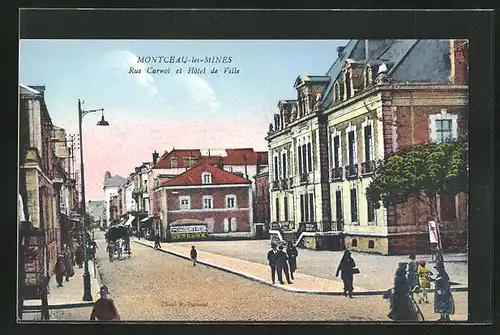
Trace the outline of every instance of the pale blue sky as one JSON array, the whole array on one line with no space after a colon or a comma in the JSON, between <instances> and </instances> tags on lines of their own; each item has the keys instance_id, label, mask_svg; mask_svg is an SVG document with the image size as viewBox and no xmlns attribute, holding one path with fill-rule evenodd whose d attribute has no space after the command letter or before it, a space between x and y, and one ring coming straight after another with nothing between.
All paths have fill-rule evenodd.
<instances>
[{"instance_id":1,"label":"pale blue sky","mask_svg":"<svg viewBox=\"0 0 500 335\"><path fill-rule=\"evenodd\" d=\"M258 150L268 150L265 138L268 126L277 110L278 99L296 99L296 92L292 85L299 74L324 75L337 57L336 46L346 45L348 41L309 40L305 41L291 40L282 41L270 40L35 40L22 40L20 47L20 83L28 85L46 85L45 98L53 123L72 132L77 132L77 99L85 100L84 109L105 108L104 115L111 125L107 131L96 129L95 124L101 115L85 116L84 135L85 159L89 157L88 151L95 149L90 138L105 134L105 142L114 143L120 138L122 147L109 147L105 154L109 166L93 167L100 184L106 169L115 174L127 175L144 160L149 160L152 150L162 151L185 147L252 147ZM133 75L127 73L137 56L154 56L158 55L179 57L232 56L232 63L227 65L239 68L239 75L218 75L181 76L173 74ZM194 64L154 64L153 67L174 69L181 67L185 70ZM138 129L134 133L136 145L132 148L123 144L123 138L131 136L132 129ZM217 125L227 126L229 122L232 126L221 135ZM226 64L215 64L222 71ZM190 131L182 131L178 128L186 128ZM122 157L129 157L125 163Z\"/></svg>"}]
</instances>

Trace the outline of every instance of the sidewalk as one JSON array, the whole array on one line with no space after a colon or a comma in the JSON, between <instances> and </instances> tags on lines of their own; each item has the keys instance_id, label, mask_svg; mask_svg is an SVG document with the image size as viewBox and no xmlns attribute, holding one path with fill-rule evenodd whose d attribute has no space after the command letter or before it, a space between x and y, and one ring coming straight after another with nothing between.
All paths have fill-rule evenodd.
<instances>
[{"instance_id":1,"label":"sidewalk","mask_svg":"<svg viewBox=\"0 0 500 335\"><path fill-rule=\"evenodd\" d=\"M294 274L295 279L291 285L272 284L270 280L270 271L269 266L241 259L198 250L198 263L213 267L228 272L280 289L300 293L335 295L343 295L343 283L341 279L333 276L329 279L309 275L298 272ZM176 243L163 243L161 251L169 253L189 260L190 248ZM389 288L383 287L376 289L369 289L355 285L354 295L381 295ZM152 248L155 242L141 239L132 238L132 241ZM467 286L454 287L454 291L467 291Z\"/></svg>"},{"instance_id":2,"label":"sidewalk","mask_svg":"<svg viewBox=\"0 0 500 335\"><path fill-rule=\"evenodd\" d=\"M70 281L63 281L63 287L57 287L55 275L51 276L49 284L48 304L50 309L59 309L85 307L91 307L99 297L100 280L98 274L95 277L94 270L94 263L90 259L88 263L91 286L91 293L93 301L88 302L83 300L83 296L84 288L83 281L84 267L80 268L76 265L74 268L75 275L68 280ZM40 311L41 307L41 300L24 300L24 306L23 321L25 314L31 314L31 311Z\"/></svg>"}]
</instances>

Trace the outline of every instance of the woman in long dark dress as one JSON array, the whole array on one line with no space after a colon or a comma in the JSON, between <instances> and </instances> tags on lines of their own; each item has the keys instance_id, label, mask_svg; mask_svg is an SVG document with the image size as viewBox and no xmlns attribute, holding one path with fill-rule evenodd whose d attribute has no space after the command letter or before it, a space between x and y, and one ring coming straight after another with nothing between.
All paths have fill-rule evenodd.
<instances>
[{"instance_id":1,"label":"woman in long dark dress","mask_svg":"<svg viewBox=\"0 0 500 335\"><path fill-rule=\"evenodd\" d=\"M297 263L296 259L298 255L298 252L292 241L289 241L288 244L286 251L288 258L289 267L291 279L294 280L294 276L293 275L297 268Z\"/></svg>"},{"instance_id":2,"label":"woman in long dark dress","mask_svg":"<svg viewBox=\"0 0 500 335\"><path fill-rule=\"evenodd\" d=\"M418 311L414 305L411 297L410 288L406 274L407 274L407 263L401 262L399 263L395 274L394 287L390 293L390 311L388 315L389 318L396 321L419 321L419 316Z\"/></svg>"},{"instance_id":3,"label":"woman in long dark dress","mask_svg":"<svg viewBox=\"0 0 500 335\"><path fill-rule=\"evenodd\" d=\"M354 259L353 259L349 250L346 250L337 269L336 273L336 277L338 277L340 271L341 273L341 278L344 284L344 295L352 298L353 288L353 278L354 270L353 270L356 266Z\"/></svg>"},{"instance_id":4,"label":"woman in long dark dress","mask_svg":"<svg viewBox=\"0 0 500 335\"><path fill-rule=\"evenodd\" d=\"M438 272L435 282L434 305L434 309L435 313L439 313L441 316L439 321L450 321L449 315L455 314L455 306L453 297L451 291L451 287L448 274L445 270L443 262L438 262L435 267Z\"/></svg>"}]
</instances>

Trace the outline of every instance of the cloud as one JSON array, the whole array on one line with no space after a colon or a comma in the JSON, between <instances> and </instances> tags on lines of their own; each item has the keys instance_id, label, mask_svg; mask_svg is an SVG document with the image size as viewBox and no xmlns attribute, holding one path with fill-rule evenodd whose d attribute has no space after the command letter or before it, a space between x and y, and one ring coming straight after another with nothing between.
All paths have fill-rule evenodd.
<instances>
[{"instance_id":1,"label":"cloud","mask_svg":"<svg viewBox=\"0 0 500 335\"><path fill-rule=\"evenodd\" d=\"M214 90L206 80L201 77L197 75L179 75L178 78L182 84L184 86L188 89L191 102L198 110L202 111L204 110L212 113L218 111L220 106L218 101Z\"/></svg>"},{"instance_id":2,"label":"cloud","mask_svg":"<svg viewBox=\"0 0 500 335\"><path fill-rule=\"evenodd\" d=\"M137 84L146 89L153 95L158 96L159 92L157 88L154 83L154 77L150 74L147 73L145 64L138 61L138 57L133 53L129 51L125 50L120 50L112 52L107 55L107 63L113 62L112 69L118 71L118 74L124 74L130 77L131 76L135 79ZM138 71L135 73L129 73L132 67Z\"/></svg>"}]
</instances>

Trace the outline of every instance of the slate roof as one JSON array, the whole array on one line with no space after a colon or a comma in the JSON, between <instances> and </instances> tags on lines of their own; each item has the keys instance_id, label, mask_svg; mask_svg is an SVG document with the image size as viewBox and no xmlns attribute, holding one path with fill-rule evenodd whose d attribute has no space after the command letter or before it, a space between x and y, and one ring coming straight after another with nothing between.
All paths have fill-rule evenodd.
<instances>
[{"instance_id":1,"label":"slate roof","mask_svg":"<svg viewBox=\"0 0 500 335\"><path fill-rule=\"evenodd\" d=\"M325 108L332 103L333 99L332 88L336 80L341 80L342 69L346 60L358 61L363 63L376 64L386 64L388 68L388 75L392 77L393 82L448 82L450 73L449 54L449 40L419 40L415 39L385 40L369 40L369 57L366 61L365 48L365 40L358 40L354 39L349 41L342 53L342 56L337 58L325 75L332 79L324 91L322 103Z\"/></svg>"},{"instance_id":2,"label":"slate roof","mask_svg":"<svg viewBox=\"0 0 500 335\"><path fill-rule=\"evenodd\" d=\"M113 176L112 177L108 170L105 174L104 187L104 188L109 187L119 187L124 185L127 181L127 179L123 177L117 175Z\"/></svg>"},{"instance_id":3,"label":"slate roof","mask_svg":"<svg viewBox=\"0 0 500 335\"><path fill-rule=\"evenodd\" d=\"M244 185L252 183L248 180L235 175L235 174L228 172L218 168L211 164L207 163L202 163L197 165L183 173L170 180L163 182L160 187L179 186L191 186L202 185L202 172L209 172L211 175L211 185L219 185L240 184Z\"/></svg>"}]
</instances>

